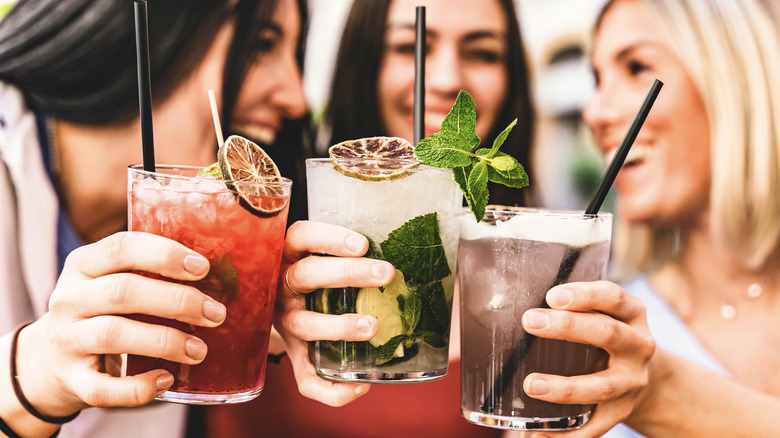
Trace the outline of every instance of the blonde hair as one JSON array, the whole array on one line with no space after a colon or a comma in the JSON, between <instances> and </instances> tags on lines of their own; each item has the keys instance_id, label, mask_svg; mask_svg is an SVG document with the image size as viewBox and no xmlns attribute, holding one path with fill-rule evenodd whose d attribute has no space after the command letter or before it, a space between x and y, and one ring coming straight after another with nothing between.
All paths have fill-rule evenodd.
<instances>
[{"instance_id":1,"label":"blonde hair","mask_svg":"<svg viewBox=\"0 0 780 438\"><path fill-rule=\"evenodd\" d=\"M780 242L780 122L780 36L777 24L777 6L770 0L639 0L652 14L698 89L705 106L710 126L711 167L710 218L713 236L721 244L730 247L747 268L760 268L777 252ZM654 268L675 257L685 236L678 230L628 226L626 230L620 230L616 239L616 256L633 269L645 270ZM613 1L606 6L602 14L612 5Z\"/></svg>"}]
</instances>

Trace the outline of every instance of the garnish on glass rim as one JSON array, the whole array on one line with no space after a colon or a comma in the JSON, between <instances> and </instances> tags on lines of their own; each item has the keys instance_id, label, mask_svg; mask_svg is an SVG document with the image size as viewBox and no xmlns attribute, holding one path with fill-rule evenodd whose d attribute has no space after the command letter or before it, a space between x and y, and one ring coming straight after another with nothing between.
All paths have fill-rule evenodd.
<instances>
[{"instance_id":1,"label":"garnish on glass rim","mask_svg":"<svg viewBox=\"0 0 780 438\"><path fill-rule=\"evenodd\" d=\"M513 157L499 150L518 120L513 120L495 139L491 148L479 148L480 140L476 132L476 108L472 97L461 89L452 108L442 123L440 131L432 134L420 141L413 152L425 164L432 166L452 169L456 180L463 192L467 202L478 222L483 219L488 201L488 181L515 188L521 188L528 185L528 177L522 165Z\"/></svg>"}]
</instances>

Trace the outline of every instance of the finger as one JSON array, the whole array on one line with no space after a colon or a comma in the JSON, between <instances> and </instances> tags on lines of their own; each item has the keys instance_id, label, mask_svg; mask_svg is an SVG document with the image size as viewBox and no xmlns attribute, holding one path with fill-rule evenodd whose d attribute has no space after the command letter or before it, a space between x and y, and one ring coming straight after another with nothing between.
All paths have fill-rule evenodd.
<instances>
[{"instance_id":1,"label":"finger","mask_svg":"<svg viewBox=\"0 0 780 438\"><path fill-rule=\"evenodd\" d=\"M636 388L635 384L627 379L619 378L620 374L610 370L605 370L596 373L569 377L537 373L532 373L525 378L523 385L524 391L530 396L537 399L560 404L595 404L612 401Z\"/></svg>"},{"instance_id":2,"label":"finger","mask_svg":"<svg viewBox=\"0 0 780 438\"><path fill-rule=\"evenodd\" d=\"M334 407L339 407L347 404L368 392L370 385L363 383L355 383L335 382L319 377L308 357L307 346L305 342L298 340L291 340L287 345L287 350L291 360L299 392L306 397Z\"/></svg>"},{"instance_id":3,"label":"finger","mask_svg":"<svg viewBox=\"0 0 780 438\"><path fill-rule=\"evenodd\" d=\"M171 361L192 365L199 363L205 358L208 350L206 344L199 338L170 327L138 321L119 316L100 316L77 322L60 334L61 338L60 345L67 345L74 350L84 354L120 354L125 353L165 359Z\"/></svg>"},{"instance_id":4,"label":"finger","mask_svg":"<svg viewBox=\"0 0 780 438\"><path fill-rule=\"evenodd\" d=\"M196 280L205 276L209 266L208 260L199 254L172 240L163 237L141 232L120 232L107 237L95 243L81 247L72 252L66 260L63 277L68 278L75 273L94 278L113 273L135 270L159 274L169 278L181 280Z\"/></svg>"},{"instance_id":5,"label":"finger","mask_svg":"<svg viewBox=\"0 0 780 438\"><path fill-rule=\"evenodd\" d=\"M285 333L305 341L324 340L365 341L372 339L378 330L378 322L373 316L357 314L329 315L300 309L291 311L278 317L279 323Z\"/></svg>"},{"instance_id":6,"label":"finger","mask_svg":"<svg viewBox=\"0 0 780 438\"><path fill-rule=\"evenodd\" d=\"M611 354L641 354L643 357L652 353L653 340L650 336L636 330L631 326L604 314L588 312L584 313L550 309L531 309L522 316L522 323L527 332L540 337L552 339L558 339L596 346L602 348Z\"/></svg>"},{"instance_id":7,"label":"finger","mask_svg":"<svg viewBox=\"0 0 780 438\"><path fill-rule=\"evenodd\" d=\"M90 372L81 375L75 387L76 395L89 405L97 407L135 407L145 405L168 389L174 382L173 376L166 370L153 370L148 372L134 376L123 377L119 378L96 372Z\"/></svg>"},{"instance_id":8,"label":"finger","mask_svg":"<svg viewBox=\"0 0 780 438\"><path fill-rule=\"evenodd\" d=\"M387 285L394 279L395 270L391 264L385 261L363 258L328 257L310 256L302 259L294 264L289 266L285 274L287 279L287 285L293 292L306 293L323 287L343 287L347 286L360 287L377 287Z\"/></svg>"},{"instance_id":9,"label":"finger","mask_svg":"<svg viewBox=\"0 0 780 438\"><path fill-rule=\"evenodd\" d=\"M368 251L368 241L366 237L358 233L339 226L313 221L299 221L294 223L288 228L285 240L285 260L293 262L302 258L311 253L327 254L344 257L360 257Z\"/></svg>"},{"instance_id":10,"label":"finger","mask_svg":"<svg viewBox=\"0 0 780 438\"><path fill-rule=\"evenodd\" d=\"M645 309L641 300L627 292L617 284L607 281L591 281L570 283L554 287L546 295L547 303L553 308L583 312L594 311L608 314L620 320L630 321L645 314Z\"/></svg>"},{"instance_id":11,"label":"finger","mask_svg":"<svg viewBox=\"0 0 780 438\"><path fill-rule=\"evenodd\" d=\"M71 294L54 294L50 302L50 310L55 312L62 311L73 313L76 317L85 318L102 315L117 314L147 314L180 321L200 326L213 327L222 323L226 315L226 309L224 305L204 294L194 287L162 280L149 278L141 275L126 273L106 275L87 282L85 286Z\"/></svg>"}]
</instances>

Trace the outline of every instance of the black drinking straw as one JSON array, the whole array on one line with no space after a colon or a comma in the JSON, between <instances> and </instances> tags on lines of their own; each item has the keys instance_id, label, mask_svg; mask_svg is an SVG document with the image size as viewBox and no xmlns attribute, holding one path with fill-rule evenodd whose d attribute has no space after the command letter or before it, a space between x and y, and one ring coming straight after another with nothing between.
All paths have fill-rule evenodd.
<instances>
[{"instance_id":1,"label":"black drinking straw","mask_svg":"<svg viewBox=\"0 0 780 438\"><path fill-rule=\"evenodd\" d=\"M425 127L424 123L425 101L425 69L426 47L426 6L417 6L416 11L415 34L415 70L414 103L413 113L414 121L414 141L415 147L424 137L424 133Z\"/></svg>"},{"instance_id":2,"label":"black drinking straw","mask_svg":"<svg viewBox=\"0 0 780 438\"><path fill-rule=\"evenodd\" d=\"M137 67L139 102L143 155L143 168L147 171L155 171L154 142L153 137L151 93L149 58L149 48L147 6L146 0L134 0L134 8L137 56Z\"/></svg>"},{"instance_id":3,"label":"black drinking straw","mask_svg":"<svg viewBox=\"0 0 780 438\"><path fill-rule=\"evenodd\" d=\"M609 164L591 201L585 211L585 216L590 217L596 216L642 126L663 85L661 81L654 79L640 107L622 141L615 155ZM526 356L530 347L537 338L524 332L516 347L512 351L502 367L502 372L496 377L487 396L484 400L481 408L484 412L493 413L500 397L506 390L518 368L520 360ZM567 282L581 254L581 248L573 248L564 256L555 279L549 288ZM549 308L545 298L543 298L536 308Z\"/></svg>"}]
</instances>

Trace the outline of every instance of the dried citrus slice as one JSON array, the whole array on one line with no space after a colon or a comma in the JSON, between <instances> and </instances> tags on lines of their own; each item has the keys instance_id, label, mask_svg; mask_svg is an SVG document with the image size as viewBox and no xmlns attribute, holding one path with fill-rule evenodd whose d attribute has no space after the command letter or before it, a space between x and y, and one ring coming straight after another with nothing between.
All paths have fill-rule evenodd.
<instances>
[{"instance_id":1,"label":"dried citrus slice","mask_svg":"<svg viewBox=\"0 0 780 438\"><path fill-rule=\"evenodd\" d=\"M363 180L377 181L397 179L408 175L408 170L417 165L414 148L407 140L397 137L383 137L379 136L345 141L329 147L329 155L335 162L337 170L345 175ZM340 160L359 158L362 160Z\"/></svg>"},{"instance_id":2,"label":"dried citrus slice","mask_svg":"<svg viewBox=\"0 0 780 438\"><path fill-rule=\"evenodd\" d=\"M283 196L283 191L280 185L249 184L249 182L264 182L269 183L282 182L283 178L273 160L256 144L241 136L233 135L227 138L218 151L218 160L220 171L228 187L236 192L241 205L252 213L261 217L269 217L277 214L284 209L287 203L287 197Z\"/></svg>"}]
</instances>

